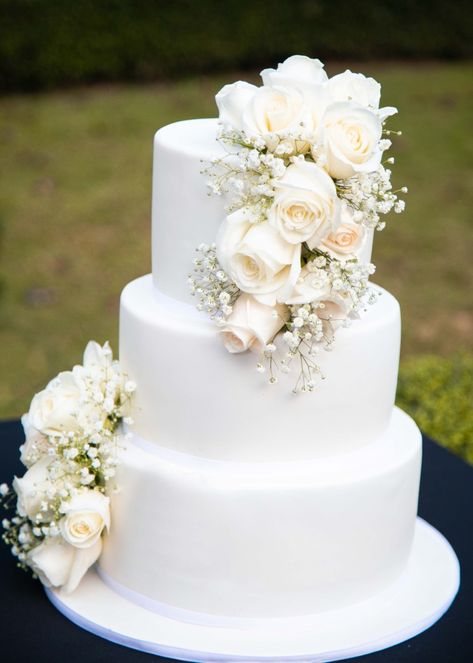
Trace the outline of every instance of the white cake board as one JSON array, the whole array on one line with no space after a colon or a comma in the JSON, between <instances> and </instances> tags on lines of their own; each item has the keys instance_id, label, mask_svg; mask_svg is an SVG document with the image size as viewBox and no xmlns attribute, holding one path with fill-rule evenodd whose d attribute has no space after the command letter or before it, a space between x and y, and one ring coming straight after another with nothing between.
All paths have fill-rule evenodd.
<instances>
[{"instance_id":1,"label":"white cake board","mask_svg":"<svg viewBox=\"0 0 473 663\"><path fill-rule=\"evenodd\" d=\"M76 591L69 596L63 596L60 592L47 590L48 599L71 621L94 634L116 643L145 652L185 661L212 662L226 661L254 663L276 661L280 663L293 661L316 663L345 659L380 650L402 642L424 631L438 620L450 606L458 590L460 579L459 561L448 541L435 529L418 517L413 547L408 566L400 578L386 590L370 599L344 609L299 618L251 620L251 625L234 627L196 624L176 620L146 609L126 599L104 583L94 569L90 570Z\"/></svg>"}]
</instances>

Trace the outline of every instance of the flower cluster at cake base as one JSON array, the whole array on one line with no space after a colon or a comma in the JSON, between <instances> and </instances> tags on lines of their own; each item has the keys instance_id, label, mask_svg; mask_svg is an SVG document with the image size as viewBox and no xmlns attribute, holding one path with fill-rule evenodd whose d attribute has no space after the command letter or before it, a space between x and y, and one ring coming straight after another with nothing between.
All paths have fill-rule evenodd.
<instances>
[{"instance_id":1,"label":"flower cluster at cake base","mask_svg":"<svg viewBox=\"0 0 473 663\"><path fill-rule=\"evenodd\" d=\"M387 119L398 111L391 107L380 108L380 85L374 79L347 71L329 79L320 60L294 55L276 68L262 71L263 86L258 87L241 81L224 87L216 96L220 122L219 140L227 154L214 159L204 172L210 176L209 187L214 194L225 196L227 214L212 244L200 246L189 281L191 292L198 297L198 308L207 312L220 328L219 334L229 352L258 351L258 371L268 373L270 383L277 382L276 371L289 372L295 363L299 370L295 390L312 391L321 372L315 357L321 349L331 350L337 327L349 325L364 307L377 299L368 279L376 270L370 260L373 231L385 228L382 217L392 211L402 213L405 203L397 195L408 191L405 186L395 192L391 184L392 157L384 159L384 152L391 147L390 135L401 133L384 128Z\"/></svg>"},{"instance_id":2,"label":"flower cluster at cake base","mask_svg":"<svg viewBox=\"0 0 473 663\"><path fill-rule=\"evenodd\" d=\"M8 513L2 522L4 530L3 539L9 545L21 568L31 570L46 586L61 587L66 593L74 590L88 569L98 558L102 549L102 534L111 527L109 492L113 487L119 451L124 442L120 427L122 420L132 423L127 414L135 385L114 360L108 342L103 346L91 341L85 349L83 364L61 373L33 398L28 413L21 417L26 439L21 449L21 460L28 470L22 477L15 477L11 488L4 483L0 487L0 499Z\"/></svg>"}]
</instances>

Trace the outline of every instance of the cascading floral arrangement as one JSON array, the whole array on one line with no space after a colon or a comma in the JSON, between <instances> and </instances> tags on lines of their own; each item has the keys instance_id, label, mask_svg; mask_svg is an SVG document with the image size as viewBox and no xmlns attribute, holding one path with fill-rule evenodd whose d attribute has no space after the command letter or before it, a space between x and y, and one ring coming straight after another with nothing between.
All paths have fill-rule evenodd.
<instances>
[{"instance_id":1,"label":"cascading floral arrangement","mask_svg":"<svg viewBox=\"0 0 473 663\"><path fill-rule=\"evenodd\" d=\"M8 513L2 522L4 530L3 539L9 545L21 568L31 570L45 585L60 588L67 594L75 589L88 569L98 558L102 549L102 533L111 526L109 495L118 462L118 453L124 438L120 430L121 421L132 423L127 415L129 403L136 386L114 360L108 342L103 346L89 341L84 353L83 364L61 373L33 398L28 413L21 417L26 439L21 449L21 461L28 469L22 478L15 477L12 488L5 484L0 485L1 503Z\"/></svg>"},{"instance_id":2,"label":"cascading floral arrangement","mask_svg":"<svg viewBox=\"0 0 473 663\"><path fill-rule=\"evenodd\" d=\"M294 391L312 391L321 372L316 360L319 350L332 348L336 329L358 317L361 309L376 299L376 291L367 284L376 267L370 261L373 230L385 228L381 217L392 210L401 213L406 205L396 194L408 192L406 186L394 192L391 185L391 172L387 165L394 163L393 157L383 161L383 154L391 145L390 135L402 133L383 128L387 119L398 111L392 107L380 108L380 83L350 70L328 79L321 61L304 56L291 56L277 68L261 71L263 85L259 87L240 81L223 87L216 96L220 122L219 141L225 148L226 156L215 158L204 172L210 176L209 186L214 194L225 195L227 214L212 245L201 244L189 279L190 291L198 297L198 309L206 311L219 327L219 333L227 350L234 354L250 349L261 355L256 370L269 373L269 383L276 383L276 368L288 374L295 359L299 370Z\"/></svg>"}]
</instances>

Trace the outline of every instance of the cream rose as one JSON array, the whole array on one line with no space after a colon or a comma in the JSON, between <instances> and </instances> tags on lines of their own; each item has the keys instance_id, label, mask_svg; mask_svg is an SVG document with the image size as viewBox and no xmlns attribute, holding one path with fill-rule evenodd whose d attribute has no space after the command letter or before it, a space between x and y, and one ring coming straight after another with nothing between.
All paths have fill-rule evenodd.
<instances>
[{"instance_id":1,"label":"cream rose","mask_svg":"<svg viewBox=\"0 0 473 663\"><path fill-rule=\"evenodd\" d=\"M250 224L241 209L226 218L219 231L216 242L218 259L223 268L242 291L253 295L262 303L273 306L278 302L284 302L284 298L292 289L300 272L300 245L291 244L284 240L276 229L267 222Z\"/></svg>"},{"instance_id":2,"label":"cream rose","mask_svg":"<svg viewBox=\"0 0 473 663\"><path fill-rule=\"evenodd\" d=\"M335 331L344 324L345 321L349 316L351 310L350 305L350 300L346 298L344 299L340 297L333 297L319 301L324 308L318 308L317 313L318 317L322 320L324 337L328 341L333 340Z\"/></svg>"},{"instance_id":3,"label":"cream rose","mask_svg":"<svg viewBox=\"0 0 473 663\"><path fill-rule=\"evenodd\" d=\"M227 350L231 353L243 352L249 349L253 351L259 351L274 338L277 333L289 319L289 310L287 306L280 304L273 307L262 304L250 295L242 294L233 305L233 309L224 326L220 329L219 334Z\"/></svg>"},{"instance_id":4,"label":"cream rose","mask_svg":"<svg viewBox=\"0 0 473 663\"><path fill-rule=\"evenodd\" d=\"M277 189L272 207L269 214L269 222L280 234L283 239L289 243L294 244L306 242L311 249L330 233L336 230L339 224L339 213L340 207L334 182L325 171L313 163L305 161L298 161L288 167L284 175L277 183Z\"/></svg>"},{"instance_id":5,"label":"cream rose","mask_svg":"<svg viewBox=\"0 0 473 663\"><path fill-rule=\"evenodd\" d=\"M215 98L219 113L219 117L222 123L230 125L239 130L243 129L243 113L246 108L258 89L257 87L248 83L241 81L235 83L226 85L217 93Z\"/></svg>"},{"instance_id":6,"label":"cream rose","mask_svg":"<svg viewBox=\"0 0 473 663\"><path fill-rule=\"evenodd\" d=\"M322 242L322 248L327 249L329 253L339 258L343 258L351 254L356 254L363 241L365 229L359 224L352 222L344 222L338 227L336 231L330 233Z\"/></svg>"},{"instance_id":7,"label":"cream rose","mask_svg":"<svg viewBox=\"0 0 473 663\"><path fill-rule=\"evenodd\" d=\"M94 545L100 537L104 528L110 528L110 519L109 498L98 491L85 489L75 495L61 507L61 511L64 515L59 524L62 535L65 541L76 548L88 548Z\"/></svg>"},{"instance_id":8,"label":"cream rose","mask_svg":"<svg viewBox=\"0 0 473 663\"><path fill-rule=\"evenodd\" d=\"M300 92L293 88L288 88L277 86L261 86L256 92L247 105L243 113L243 128L251 134L259 134L265 136L269 134L275 134L293 129L300 129L301 124L310 129L312 128L310 115Z\"/></svg>"},{"instance_id":9,"label":"cream rose","mask_svg":"<svg viewBox=\"0 0 473 663\"><path fill-rule=\"evenodd\" d=\"M60 373L44 390L35 395L32 401L28 415L29 422L35 429L44 435L54 436L70 431L77 431L80 427L78 419L78 412L80 407L81 395L79 385L73 373L69 371Z\"/></svg>"},{"instance_id":10,"label":"cream rose","mask_svg":"<svg viewBox=\"0 0 473 663\"><path fill-rule=\"evenodd\" d=\"M25 441L20 448L20 460L27 468L31 467L43 455L47 454L49 446L48 438L46 437L33 427L30 423L28 413L22 416L21 421L24 431L25 437Z\"/></svg>"},{"instance_id":11,"label":"cream rose","mask_svg":"<svg viewBox=\"0 0 473 663\"><path fill-rule=\"evenodd\" d=\"M288 305L304 304L318 302L323 304L323 308L318 309L317 316L324 320L342 321L347 317L350 310L350 301L347 299L332 291L329 280L325 271L314 267L312 262L302 268L300 276L295 286L293 291L287 301Z\"/></svg>"},{"instance_id":12,"label":"cream rose","mask_svg":"<svg viewBox=\"0 0 473 663\"><path fill-rule=\"evenodd\" d=\"M312 262L304 266L301 271L298 279L286 303L290 305L309 303L315 301L320 301L327 298L330 293L330 286L328 277L325 270L316 268Z\"/></svg>"},{"instance_id":13,"label":"cream rose","mask_svg":"<svg viewBox=\"0 0 473 663\"><path fill-rule=\"evenodd\" d=\"M86 346L83 357L83 366L88 369L95 367L105 369L112 367L112 352L107 341L103 346L94 341L90 341Z\"/></svg>"},{"instance_id":14,"label":"cream rose","mask_svg":"<svg viewBox=\"0 0 473 663\"><path fill-rule=\"evenodd\" d=\"M319 308L317 313L319 318L325 321L331 322L333 325L337 326L342 323L347 317L350 309L348 300L346 299L333 297L331 300L331 298L319 300L323 304L323 308Z\"/></svg>"},{"instance_id":15,"label":"cream rose","mask_svg":"<svg viewBox=\"0 0 473 663\"><path fill-rule=\"evenodd\" d=\"M321 121L321 136L326 158L326 169L331 176L337 179L344 179L352 176L357 172L371 172L378 169L382 153L379 148L379 141L381 137L382 125L380 118L377 114L352 102L336 102L327 108Z\"/></svg>"},{"instance_id":16,"label":"cream rose","mask_svg":"<svg viewBox=\"0 0 473 663\"><path fill-rule=\"evenodd\" d=\"M279 63L277 69L266 69L261 72L261 75L264 85L271 85L294 86L303 89L308 87L322 84L327 81L327 75L324 69L324 65L320 60L310 58L307 56L295 55L287 58L283 63Z\"/></svg>"},{"instance_id":17,"label":"cream rose","mask_svg":"<svg viewBox=\"0 0 473 663\"><path fill-rule=\"evenodd\" d=\"M278 86L266 86L258 87L239 81L233 84L224 86L216 95L216 101L219 112L219 117L222 123L230 125L238 130L246 130L249 134L268 136L299 127L301 123L311 129L310 114L305 104L302 94L297 89Z\"/></svg>"},{"instance_id":18,"label":"cream rose","mask_svg":"<svg viewBox=\"0 0 473 663\"><path fill-rule=\"evenodd\" d=\"M13 487L17 495L17 507L18 511L21 516L26 516L32 519L36 516L40 509L42 501L46 499L47 493L51 487L48 470L51 460L47 457L43 457L30 467L23 477L15 477L13 481Z\"/></svg>"},{"instance_id":19,"label":"cream rose","mask_svg":"<svg viewBox=\"0 0 473 663\"><path fill-rule=\"evenodd\" d=\"M341 101L352 101L377 113L382 122L388 117L397 113L396 107L389 107L379 108L381 89L380 84L374 79L370 77L366 77L360 73L354 73L347 69L346 71L333 77L328 81L327 86L328 99L332 102Z\"/></svg>"},{"instance_id":20,"label":"cream rose","mask_svg":"<svg viewBox=\"0 0 473 663\"><path fill-rule=\"evenodd\" d=\"M346 71L329 79L327 85L330 97L333 102L344 101L354 101L362 106L377 110L379 106L381 91L381 86L376 80L370 77L366 77L360 73L354 73L347 69Z\"/></svg>"},{"instance_id":21,"label":"cream rose","mask_svg":"<svg viewBox=\"0 0 473 663\"><path fill-rule=\"evenodd\" d=\"M75 590L88 569L92 566L99 557L102 549L102 541L100 537L91 547L82 549L70 545L59 536L47 538L38 546L33 549L28 555L28 562L45 586L61 587L63 592L67 594Z\"/></svg>"},{"instance_id":22,"label":"cream rose","mask_svg":"<svg viewBox=\"0 0 473 663\"><path fill-rule=\"evenodd\" d=\"M306 129L314 130L318 127L321 116L327 105L329 98L326 83L328 79L321 60L310 58L306 56L295 55L288 58L275 69L266 69L260 72L265 86L279 86L296 89L302 96L310 118L305 123Z\"/></svg>"}]
</instances>

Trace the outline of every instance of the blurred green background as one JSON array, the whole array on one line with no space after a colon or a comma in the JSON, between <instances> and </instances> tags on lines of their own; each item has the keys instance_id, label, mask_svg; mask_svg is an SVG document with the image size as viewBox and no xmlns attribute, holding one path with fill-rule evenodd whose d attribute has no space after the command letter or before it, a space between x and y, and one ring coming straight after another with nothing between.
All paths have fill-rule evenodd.
<instances>
[{"instance_id":1,"label":"blurred green background","mask_svg":"<svg viewBox=\"0 0 473 663\"><path fill-rule=\"evenodd\" d=\"M0 418L16 417L28 408L29 400L55 373L78 362L87 339L110 340L116 349L119 292L128 281L150 270L150 222L152 135L161 125L181 119L216 115L213 97L223 84L241 78L256 82L258 69L273 65L296 51L326 60L330 76L348 67L375 77L383 84L383 105L396 105L401 113L390 124L404 132L394 143L393 184L409 186L406 213L389 217L387 228L375 238L376 281L397 296L403 311L403 344L398 402L417 419L423 429L473 463L473 144L471 126L473 79L471 17L466 3L388 1L365 3L295 0L270 7L259 0L177 2L104 1L0 0L0 373Z\"/></svg>"}]
</instances>

